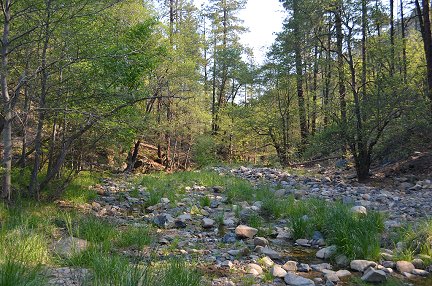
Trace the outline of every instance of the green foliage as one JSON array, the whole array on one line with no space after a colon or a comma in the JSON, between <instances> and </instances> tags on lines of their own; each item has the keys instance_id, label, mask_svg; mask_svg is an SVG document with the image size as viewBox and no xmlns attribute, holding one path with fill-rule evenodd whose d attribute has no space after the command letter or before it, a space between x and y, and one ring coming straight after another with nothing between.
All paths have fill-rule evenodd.
<instances>
[{"instance_id":1,"label":"green foliage","mask_svg":"<svg viewBox=\"0 0 432 286\"><path fill-rule=\"evenodd\" d=\"M96 191L88 188L100 182L101 174L93 172L85 171L81 171L77 177L73 179L71 183L67 186L63 195L63 199L73 202L77 204L87 203L93 200L97 197Z\"/></svg>"},{"instance_id":2,"label":"green foliage","mask_svg":"<svg viewBox=\"0 0 432 286\"><path fill-rule=\"evenodd\" d=\"M337 124L332 124L321 131L316 133L314 136L310 137L307 148L303 155L306 159L310 158L319 157L326 157L340 150L342 140L340 132L341 132L340 126L336 125Z\"/></svg>"},{"instance_id":3,"label":"green foliage","mask_svg":"<svg viewBox=\"0 0 432 286\"><path fill-rule=\"evenodd\" d=\"M339 251L351 259L368 259L375 260L379 258L380 250L381 235L384 229L384 221L382 215L376 212L371 212L369 211L367 215L358 215L351 213L348 207L339 203L325 214L326 218L324 229L328 243L336 245Z\"/></svg>"},{"instance_id":4,"label":"green foliage","mask_svg":"<svg viewBox=\"0 0 432 286\"><path fill-rule=\"evenodd\" d=\"M0 262L0 285L5 286L42 286L46 285L47 281L42 274L42 268L39 266L27 266L21 262L15 261L13 259L7 258L6 261Z\"/></svg>"},{"instance_id":5,"label":"green foliage","mask_svg":"<svg viewBox=\"0 0 432 286\"><path fill-rule=\"evenodd\" d=\"M47 242L47 238L24 226L20 226L13 229L7 229L2 227L0 234L0 262L8 262L5 260L10 259L9 263L22 263L26 265L37 265L48 262L50 261L49 250Z\"/></svg>"},{"instance_id":6,"label":"green foliage","mask_svg":"<svg viewBox=\"0 0 432 286\"><path fill-rule=\"evenodd\" d=\"M0 203L0 285L10 286L19 285L37 286L38 285L46 285L46 281L41 274L42 270L41 265L51 261L46 233L51 231L47 218L42 218L42 212L49 210L40 208L41 213L37 212L31 205L28 209L14 208L10 208Z\"/></svg>"},{"instance_id":7,"label":"green foliage","mask_svg":"<svg viewBox=\"0 0 432 286\"><path fill-rule=\"evenodd\" d=\"M140 184L148 189L150 193L150 198L147 203L148 205L159 203L161 197L168 197L172 202L176 200L178 195L185 193L185 188L195 184L197 185L209 187L214 186L219 186L223 187L227 195L229 201L237 201L241 200L248 201L252 201L259 192L248 181L229 175L221 176L217 173L212 171L190 171L186 172L177 172L173 174L160 173L147 175L143 176Z\"/></svg>"},{"instance_id":8,"label":"green foliage","mask_svg":"<svg viewBox=\"0 0 432 286\"><path fill-rule=\"evenodd\" d=\"M209 207L211 203L211 201L210 197L206 196L202 196L204 197L200 197L199 202L200 200L200 206L203 207Z\"/></svg>"},{"instance_id":9,"label":"green foliage","mask_svg":"<svg viewBox=\"0 0 432 286\"><path fill-rule=\"evenodd\" d=\"M148 227L137 227L129 226L124 229L119 229L118 236L115 241L115 245L119 247L133 247L141 250L144 246L150 245L153 240L151 233L152 229Z\"/></svg>"},{"instance_id":10,"label":"green foliage","mask_svg":"<svg viewBox=\"0 0 432 286\"><path fill-rule=\"evenodd\" d=\"M190 268L183 260L178 259L174 259L169 261L167 266L163 271L163 282L159 285L174 286L199 286L202 282L201 273L196 270Z\"/></svg>"},{"instance_id":11,"label":"green foliage","mask_svg":"<svg viewBox=\"0 0 432 286\"><path fill-rule=\"evenodd\" d=\"M277 198L273 193L269 192L268 192L265 197L263 201L262 210L263 214L267 216L271 216L277 218L283 217L287 215L289 211L289 209L293 206L294 202L294 196L291 196L287 198Z\"/></svg>"},{"instance_id":12,"label":"green foliage","mask_svg":"<svg viewBox=\"0 0 432 286\"><path fill-rule=\"evenodd\" d=\"M426 219L419 222L414 226L407 225L400 229L398 235L395 239L395 243L402 242L403 248L396 255L399 257L411 258L410 261L416 255L420 254L430 256L432 256L432 219Z\"/></svg>"},{"instance_id":13,"label":"green foliage","mask_svg":"<svg viewBox=\"0 0 432 286\"><path fill-rule=\"evenodd\" d=\"M213 165L221 161L217 158L216 151L216 143L213 137L208 135L202 135L197 138L192 150L193 154L193 158L194 162L199 166L197 167L203 167Z\"/></svg>"},{"instance_id":14,"label":"green foliage","mask_svg":"<svg viewBox=\"0 0 432 286\"><path fill-rule=\"evenodd\" d=\"M262 210L264 214L274 217L283 217L288 219L290 227L292 231L294 239L303 238L311 238L314 231L319 231L324 234L327 243L336 245L339 252L344 254L351 259L379 259L381 240L381 236L384 230L384 221L383 216L379 213L369 211L367 215L358 215L350 211L350 206L339 203L331 203L318 199L313 199L295 200L293 196L283 199L273 197L269 196L268 200L264 200Z\"/></svg>"},{"instance_id":15,"label":"green foliage","mask_svg":"<svg viewBox=\"0 0 432 286\"><path fill-rule=\"evenodd\" d=\"M93 274L90 285L104 285L127 286L138 285L140 280L149 281L147 268L131 264L127 258L120 255L103 250L96 247L92 247L78 254L75 254L65 262L69 265L88 268L92 270Z\"/></svg>"},{"instance_id":16,"label":"green foliage","mask_svg":"<svg viewBox=\"0 0 432 286\"><path fill-rule=\"evenodd\" d=\"M247 219L247 225L254 228L261 228L264 222L262 217L258 214L256 213L252 213Z\"/></svg>"},{"instance_id":17,"label":"green foliage","mask_svg":"<svg viewBox=\"0 0 432 286\"><path fill-rule=\"evenodd\" d=\"M74 235L81 238L93 243L102 243L108 247L116 235L116 230L114 226L110 223L102 219L98 218L94 216L83 216L79 218L74 227Z\"/></svg>"}]
</instances>

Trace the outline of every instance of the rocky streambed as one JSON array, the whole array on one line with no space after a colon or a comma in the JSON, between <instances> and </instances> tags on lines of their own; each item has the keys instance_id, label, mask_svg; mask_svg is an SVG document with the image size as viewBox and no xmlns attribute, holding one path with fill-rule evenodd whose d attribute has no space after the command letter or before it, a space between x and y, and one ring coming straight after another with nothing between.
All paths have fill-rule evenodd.
<instances>
[{"instance_id":1,"label":"rocky streambed","mask_svg":"<svg viewBox=\"0 0 432 286\"><path fill-rule=\"evenodd\" d=\"M154 199L145 185L130 184L123 180L106 179L99 185L95 186L98 196L92 203L80 205L79 209L106 219L118 225L153 225L156 241L145 254L132 250L124 255L148 257L150 252L158 259L179 256L194 263L205 275L205 281L210 285L359 285L358 283L379 283L395 278L403 285L432 285L430 257L417 257L411 261L397 260L394 255L394 249L382 249L381 259L377 261L351 260L342 255L336 255L336 246L326 244L326 238L317 231L310 237L294 239L286 218L276 219L261 218L262 201L252 199L248 201L233 201L229 198L225 187L210 185L192 185L184 187L177 199L161 197L156 204L148 205L149 201ZM385 227L389 230L407 223L413 223L432 214L432 182L427 180L411 182L404 178L399 178L397 187L376 188L346 181L340 176L327 177L297 176L276 169L240 167L236 169L219 168L213 169L222 176L233 175L249 181L254 185L267 184L276 198L294 197L298 200L317 198L327 201L339 200L346 204L353 205L352 211L364 214L372 210L386 213ZM53 271L51 285L80 285L77 279L58 279L65 272ZM58 202L61 207L71 207L67 202ZM67 269L63 271L76 273L76 270Z\"/></svg>"}]
</instances>

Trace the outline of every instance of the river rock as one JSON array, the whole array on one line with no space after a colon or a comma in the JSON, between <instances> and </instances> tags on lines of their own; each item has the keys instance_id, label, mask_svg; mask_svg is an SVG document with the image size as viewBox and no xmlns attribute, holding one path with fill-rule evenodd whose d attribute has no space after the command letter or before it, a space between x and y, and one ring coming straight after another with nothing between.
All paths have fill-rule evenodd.
<instances>
[{"instance_id":1,"label":"river rock","mask_svg":"<svg viewBox=\"0 0 432 286\"><path fill-rule=\"evenodd\" d=\"M415 267L411 262L405 261L397 261L396 264L396 268L398 272L403 273L405 272L410 273L415 269Z\"/></svg>"},{"instance_id":2,"label":"river rock","mask_svg":"<svg viewBox=\"0 0 432 286\"><path fill-rule=\"evenodd\" d=\"M271 268L270 273L275 277L283 278L288 273L279 265L276 264Z\"/></svg>"},{"instance_id":3,"label":"river rock","mask_svg":"<svg viewBox=\"0 0 432 286\"><path fill-rule=\"evenodd\" d=\"M351 274L351 272L347 270L345 270L341 269L343 270L338 270L336 273L336 275L340 278L344 277L352 275Z\"/></svg>"},{"instance_id":4,"label":"river rock","mask_svg":"<svg viewBox=\"0 0 432 286\"><path fill-rule=\"evenodd\" d=\"M315 286L315 283L311 280L297 275L292 273L288 273L284 278L284 280L287 285L296 286Z\"/></svg>"},{"instance_id":5,"label":"river rock","mask_svg":"<svg viewBox=\"0 0 432 286\"><path fill-rule=\"evenodd\" d=\"M297 262L295 261L288 261L281 267L285 270L289 272L296 272L297 270Z\"/></svg>"},{"instance_id":6,"label":"river rock","mask_svg":"<svg viewBox=\"0 0 432 286\"><path fill-rule=\"evenodd\" d=\"M384 282L387 278L386 274L384 271L380 270L376 270L371 267L369 267L365 272L361 279L362 280L366 282L375 283L379 283Z\"/></svg>"},{"instance_id":7,"label":"river rock","mask_svg":"<svg viewBox=\"0 0 432 286\"><path fill-rule=\"evenodd\" d=\"M203 218L202 221L202 227L206 229L211 228L214 226L215 222L213 219L207 218Z\"/></svg>"},{"instance_id":8,"label":"river rock","mask_svg":"<svg viewBox=\"0 0 432 286\"><path fill-rule=\"evenodd\" d=\"M89 243L85 240L73 237L66 237L68 238L63 238L56 242L54 246L54 252L60 256L68 258L75 254L79 253L87 249Z\"/></svg>"},{"instance_id":9,"label":"river rock","mask_svg":"<svg viewBox=\"0 0 432 286\"><path fill-rule=\"evenodd\" d=\"M413 269L411 273L415 275L421 276L425 277L429 275L430 273L424 270L420 269Z\"/></svg>"},{"instance_id":10,"label":"river rock","mask_svg":"<svg viewBox=\"0 0 432 286\"><path fill-rule=\"evenodd\" d=\"M274 264L273 260L269 257L265 256L266 257L261 258L261 263L266 267L270 267L274 265Z\"/></svg>"},{"instance_id":11,"label":"river rock","mask_svg":"<svg viewBox=\"0 0 432 286\"><path fill-rule=\"evenodd\" d=\"M350 268L357 271L361 272L365 271L368 267L374 267L377 265L376 263L372 261L362 260L352 260L350 263Z\"/></svg>"},{"instance_id":12,"label":"river rock","mask_svg":"<svg viewBox=\"0 0 432 286\"><path fill-rule=\"evenodd\" d=\"M252 238L257 234L258 230L255 228L250 227L245 225L238 225L235 230L235 234L240 238Z\"/></svg>"},{"instance_id":13,"label":"river rock","mask_svg":"<svg viewBox=\"0 0 432 286\"><path fill-rule=\"evenodd\" d=\"M276 251L268 247L257 247L257 252L261 254L263 254L271 258L272 259L279 259L281 258L280 254Z\"/></svg>"},{"instance_id":14,"label":"river rock","mask_svg":"<svg viewBox=\"0 0 432 286\"><path fill-rule=\"evenodd\" d=\"M247 265L247 272L252 275L257 276L263 273L263 271L262 267L257 264L251 263Z\"/></svg>"},{"instance_id":15,"label":"river rock","mask_svg":"<svg viewBox=\"0 0 432 286\"><path fill-rule=\"evenodd\" d=\"M422 259L416 258L417 259L413 259L412 262L412 263L416 269L423 269L425 268L424 261Z\"/></svg>"},{"instance_id":16,"label":"river rock","mask_svg":"<svg viewBox=\"0 0 432 286\"><path fill-rule=\"evenodd\" d=\"M367 209L363 206L354 206L351 208L351 212L358 214L367 215Z\"/></svg>"},{"instance_id":17,"label":"river rock","mask_svg":"<svg viewBox=\"0 0 432 286\"><path fill-rule=\"evenodd\" d=\"M269 243L267 239L262 237L255 237L254 240L254 245L257 246L262 246L264 247L268 245Z\"/></svg>"},{"instance_id":18,"label":"river rock","mask_svg":"<svg viewBox=\"0 0 432 286\"><path fill-rule=\"evenodd\" d=\"M316 257L322 259L327 259L334 255L335 254L337 249L336 246L328 246L330 247L323 248L319 250L316 254Z\"/></svg>"}]
</instances>

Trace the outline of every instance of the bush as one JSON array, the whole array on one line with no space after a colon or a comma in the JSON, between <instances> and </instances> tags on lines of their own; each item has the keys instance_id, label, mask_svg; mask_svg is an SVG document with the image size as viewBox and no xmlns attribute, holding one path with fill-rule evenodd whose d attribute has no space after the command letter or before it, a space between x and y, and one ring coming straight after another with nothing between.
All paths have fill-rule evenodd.
<instances>
[{"instance_id":1,"label":"bush","mask_svg":"<svg viewBox=\"0 0 432 286\"><path fill-rule=\"evenodd\" d=\"M197 138L192 150L192 156L193 160L199 167L203 167L215 164L219 162L218 158L216 154L216 147L217 145L213 137L209 135L203 135Z\"/></svg>"}]
</instances>

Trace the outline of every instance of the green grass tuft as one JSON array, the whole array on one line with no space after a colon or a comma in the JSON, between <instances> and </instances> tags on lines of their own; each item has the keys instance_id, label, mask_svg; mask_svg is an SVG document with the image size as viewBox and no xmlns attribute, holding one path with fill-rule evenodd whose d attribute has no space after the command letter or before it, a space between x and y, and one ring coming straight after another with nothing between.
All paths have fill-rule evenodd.
<instances>
[{"instance_id":1,"label":"green grass tuft","mask_svg":"<svg viewBox=\"0 0 432 286\"><path fill-rule=\"evenodd\" d=\"M138 227L128 226L127 228L123 229L119 232L118 236L115 241L115 245L119 247L133 247L138 249L142 249L143 247L151 244L153 240L151 233L151 228L147 227Z\"/></svg>"},{"instance_id":2,"label":"green grass tuft","mask_svg":"<svg viewBox=\"0 0 432 286\"><path fill-rule=\"evenodd\" d=\"M63 194L62 198L69 201L79 204L86 203L95 199L97 195L95 190L90 189L90 185L91 186L95 185L100 182L101 175L97 173L85 171L79 172L79 174L66 188Z\"/></svg>"}]
</instances>

